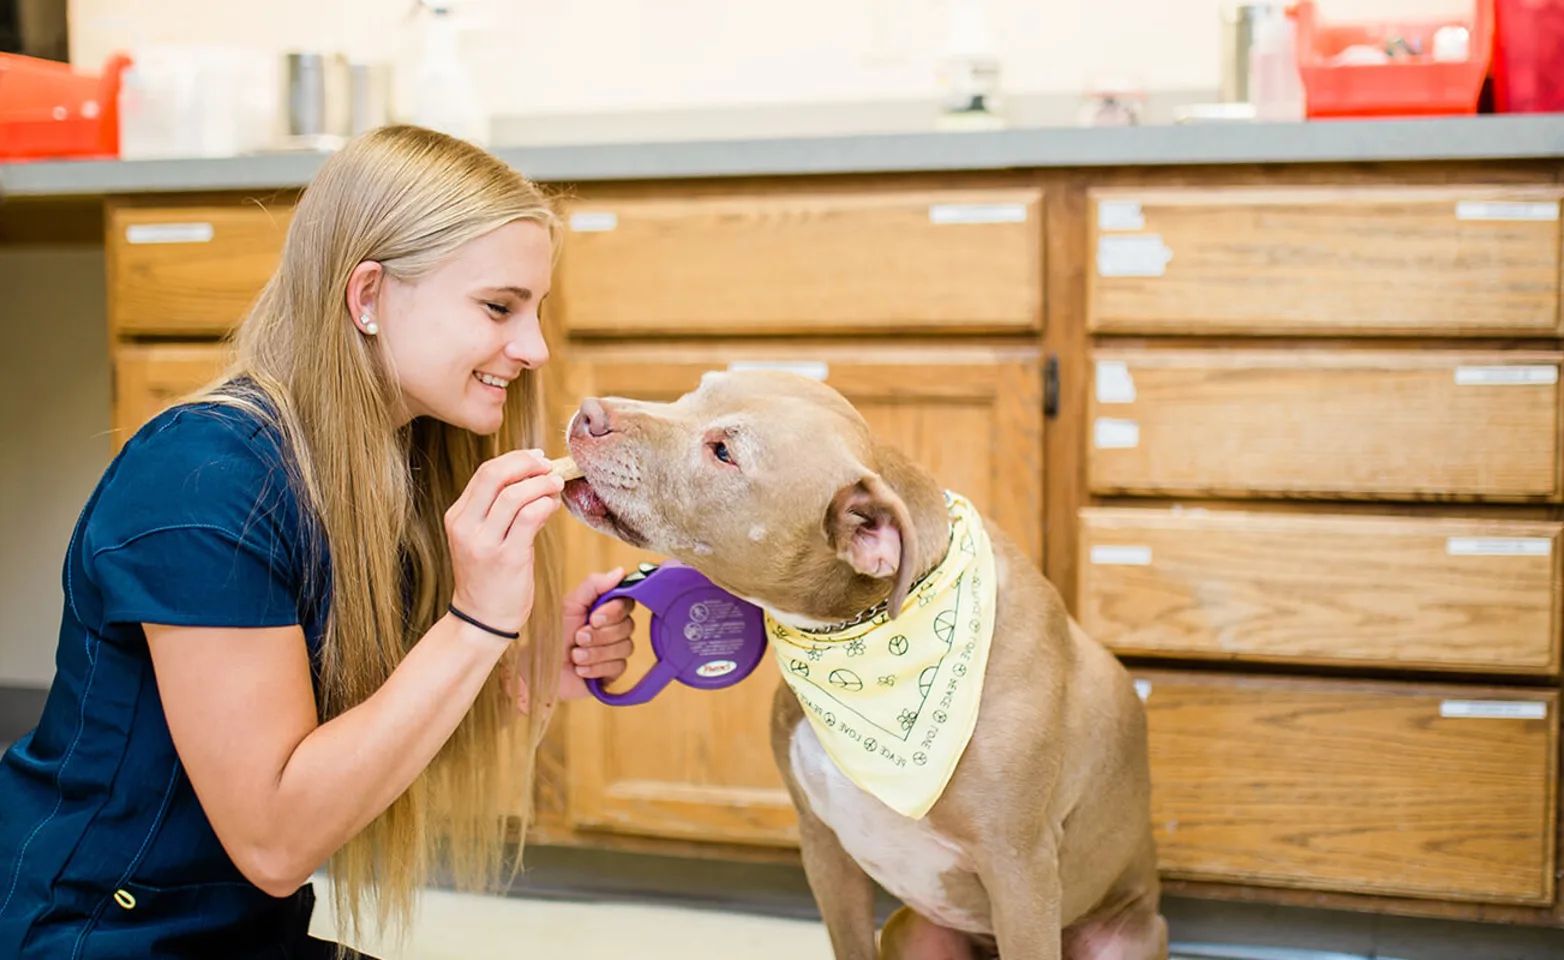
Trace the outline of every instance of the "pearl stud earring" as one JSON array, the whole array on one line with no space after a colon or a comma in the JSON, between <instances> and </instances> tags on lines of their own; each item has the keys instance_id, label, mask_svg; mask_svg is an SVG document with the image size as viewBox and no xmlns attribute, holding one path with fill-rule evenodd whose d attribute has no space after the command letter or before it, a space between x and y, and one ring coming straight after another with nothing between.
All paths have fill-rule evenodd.
<instances>
[{"instance_id":1,"label":"pearl stud earring","mask_svg":"<svg viewBox=\"0 0 1564 960\"><path fill-rule=\"evenodd\" d=\"M370 315L366 313L360 318L364 332L368 335L373 336L378 334L378 326L372 319Z\"/></svg>"}]
</instances>

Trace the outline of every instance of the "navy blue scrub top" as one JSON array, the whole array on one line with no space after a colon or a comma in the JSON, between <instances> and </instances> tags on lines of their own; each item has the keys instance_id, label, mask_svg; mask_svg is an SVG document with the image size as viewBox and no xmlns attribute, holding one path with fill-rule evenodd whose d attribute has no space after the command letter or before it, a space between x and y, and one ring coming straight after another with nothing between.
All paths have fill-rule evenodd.
<instances>
[{"instance_id":1,"label":"navy blue scrub top","mask_svg":"<svg viewBox=\"0 0 1564 960\"><path fill-rule=\"evenodd\" d=\"M273 898L246 880L220 845L176 754L164 716L141 623L235 627L303 626L313 663L318 664L326 604L308 597L309 536L288 479L278 431L248 411L208 403L167 410L139 430L112 461L79 517L63 566L64 599L54 679L40 723L0 758L0 958L288 957L305 936L314 895L307 884L291 897Z\"/></svg>"}]
</instances>

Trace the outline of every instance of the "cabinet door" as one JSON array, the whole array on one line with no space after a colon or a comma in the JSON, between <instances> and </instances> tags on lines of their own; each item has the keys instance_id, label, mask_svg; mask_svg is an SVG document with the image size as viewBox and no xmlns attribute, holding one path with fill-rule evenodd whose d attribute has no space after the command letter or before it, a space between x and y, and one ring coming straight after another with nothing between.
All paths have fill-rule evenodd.
<instances>
[{"instance_id":1,"label":"cabinet door","mask_svg":"<svg viewBox=\"0 0 1564 960\"><path fill-rule=\"evenodd\" d=\"M114 446L115 451L143 425L169 404L206 384L220 373L229 359L229 346L221 343L121 345L115 348Z\"/></svg>"},{"instance_id":2,"label":"cabinet door","mask_svg":"<svg viewBox=\"0 0 1564 960\"><path fill-rule=\"evenodd\" d=\"M1478 902L1549 905L1553 903L1558 745L1558 692L1550 689L1484 688L1136 671L1148 712L1152 774L1152 812L1161 868L1177 878Z\"/></svg>"},{"instance_id":3,"label":"cabinet door","mask_svg":"<svg viewBox=\"0 0 1564 960\"><path fill-rule=\"evenodd\" d=\"M291 218L291 206L264 207L235 201L221 205L133 206L111 207L107 216L108 293L111 330L122 336L223 336L237 324L276 269Z\"/></svg>"},{"instance_id":4,"label":"cabinet door","mask_svg":"<svg viewBox=\"0 0 1564 960\"><path fill-rule=\"evenodd\" d=\"M825 193L778 192L667 199L590 198L572 204L560 268L564 322L574 334L691 333L717 335L915 331L1021 331L1041 328L1043 277L1041 194L1035 187L909 191L870 189Z\"/></svg>"},{"instance_id":5,"label":"cabinet door","mask_svg":"<svg viewBox=\"0 0 1564 960\"><path fill-rule=\"evenodd\" d=\"M1029 352L882 349L765 355L739 347L574 349L571 373L575 395L615 395L666 402L695 387L703 371L723 368L736 359L795 362L822 375L859 407L879 437L900 445L948 487L962 491L1006 528L1035 561L1041 562L1041 386L1035 357ZM796 844L796 819L770 755L768 725L773 692L779 679L769 655L753 676L737 686L711 693L673 685L647 705L611 708L590 700L570 705L566 712L570 819L575 828L724 842L788 845ZM573 584L590 571L664 559L628 547L565 517L568 579ZM641 677L650 663L644 611L640 612L636 655L627 677Z\"/></svg>"},{"instance_id":6,"label":"cabinet door","mask_svg":"<svg viewBox=\"0 0 1564 960\"><path fill-rule=\"evenodd\" d=\"M1556 186L1451 185L1443 186L1177 188L1093 191L1089 207L1088 329L1095 332L1165 334L1314 334L1323 333L1449 336L1558 335L1560 328L1560 189Z\"/></svg>"}]
</instances>

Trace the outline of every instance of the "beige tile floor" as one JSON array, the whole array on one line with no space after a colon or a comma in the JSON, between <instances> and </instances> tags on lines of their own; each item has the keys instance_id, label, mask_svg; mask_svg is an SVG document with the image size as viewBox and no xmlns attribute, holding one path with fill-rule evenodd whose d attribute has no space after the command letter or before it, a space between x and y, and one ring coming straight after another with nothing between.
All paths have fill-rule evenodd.
<instances>
[{"instance_id":1,"label":"beige tile floor","mask_svg":"<svg viewBox=\"0 0 1564 960\"><path fill-rule=\"evenodd\" d=\"M532 958L591 960L801 960L808 958L830 960L831 954L823 926L817 922L667 906L618 903L589 903L462 894L444 890L429 890L424 893L410 936L401 946L378 939L354 945L385 960L525 960ZM318 899L311 932L326 939L335 937L328 887L318 878L315 883Z\"/></svg>"},{"instance_id":2,"label":"beige tile floor","mask_svg":"<svg viewBox=\"0 0 1564 960\"><path fill-rule=\"evenodd\" d=\"M410 936L400 944L373 938L353 945L384 960L524 960L543 957L576 960L831 960L830 944L821 923L733 912L617 902L581 902L474 895L436 889L425 891ZM314 880L319 900L310 932L327 939L336 937L327 884L320 876Z\"/></svg>"}]
</instances>

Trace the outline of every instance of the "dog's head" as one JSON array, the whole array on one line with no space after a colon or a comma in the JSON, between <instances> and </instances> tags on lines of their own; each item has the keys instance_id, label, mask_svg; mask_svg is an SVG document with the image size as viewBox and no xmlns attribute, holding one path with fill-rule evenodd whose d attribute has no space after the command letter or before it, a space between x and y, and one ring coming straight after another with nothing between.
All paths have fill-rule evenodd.
<instances>
[{"instance_id":1,"label":"dog's head","mask_svg":"<svg viewBox=\"0 0 1564 960\"><path fill-rule=\"evenodd\" d=\"M572 418L568 438L571 453L585 476L566 485L563 498L572 515L595 529L692 566L729 591L801 622L830 622L848 617L889 597L892 612L898 609L914 577L938 562L945 549L943 495L933 480L893 449L877 444L860 413L833 388L794 372L763 370L707 373L698 389L669 404L617 398L586 398Z\"/></svg>"}]
</instances>

